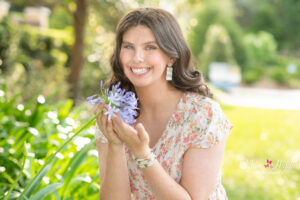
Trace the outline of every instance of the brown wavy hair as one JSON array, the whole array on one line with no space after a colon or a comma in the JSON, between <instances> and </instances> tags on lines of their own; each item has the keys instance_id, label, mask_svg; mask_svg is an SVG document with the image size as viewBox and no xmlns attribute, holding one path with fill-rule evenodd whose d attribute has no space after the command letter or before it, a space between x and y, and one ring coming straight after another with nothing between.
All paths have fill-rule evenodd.
<instances>
[{"instance_id":1,"label":"brown wavy hair","mask_svg":"<svg viewBox=\"0 0 300 200\"><path fill-rule=\"evenodd\" d=\"M191 60L192 58L191 51L182 33L181 29L174 16L165 10L158 8L138 8L125 15L120 21L117 27L116 34L116 42L113 54L112 55L110 61L113 73L109 83L110 88L118 82L121 82L121 88L126 90L135 92L134 86L125 75L120 60L120 51L124 33L133 26L143 25L151 29L156 39L156 41L161 50L167 55L176 59L173 65L173 74L172 81L168 82L176 88L182 91L189 91L198 93L204 96L212 98L212 94L204 81L202 74L193 68Z\"/></svg>"}]
</instances>

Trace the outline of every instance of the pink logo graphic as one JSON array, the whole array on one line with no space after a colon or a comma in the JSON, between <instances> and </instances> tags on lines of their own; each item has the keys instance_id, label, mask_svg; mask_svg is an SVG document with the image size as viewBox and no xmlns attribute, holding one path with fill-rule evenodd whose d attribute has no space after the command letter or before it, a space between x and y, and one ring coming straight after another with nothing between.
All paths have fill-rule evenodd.
<instances>
[{"instance_id":1,"label":"pink logo graphic","mask_svg":"<svg viewBox=\"0 0 300 200\"><path fill-rule=\"evenodd\" d=\"M271 166L272 162L270 159L270 162L267 158L267 162L266 160L267 164L263 166L266 168L270 168L268 167L273 168L272 164Z\"/></svg>"}]
</instances>

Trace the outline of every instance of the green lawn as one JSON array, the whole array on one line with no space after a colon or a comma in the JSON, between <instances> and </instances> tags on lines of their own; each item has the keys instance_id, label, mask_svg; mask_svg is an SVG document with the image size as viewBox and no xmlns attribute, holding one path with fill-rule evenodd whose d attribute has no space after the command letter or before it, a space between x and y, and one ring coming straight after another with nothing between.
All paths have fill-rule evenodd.
<instances>
[{"instance_id":1,"label":"green lawn","mask_svg":"<svg viewBox=\"0 0 300 200\"><path fill-rule=\"evenodd\" d=\"M222 170L223 174L223 184L230 200L239 199L258 199L287 200L291 199L296 200L300 199L300 140L300 111L272 110L253 108L222 106L227 118L231 121L234 126L228 138L227 143L226 152L224 158ZM267 164L267 159L272 161L273 168L266 168L263 166Z\"/></svg>"}]
</instances>

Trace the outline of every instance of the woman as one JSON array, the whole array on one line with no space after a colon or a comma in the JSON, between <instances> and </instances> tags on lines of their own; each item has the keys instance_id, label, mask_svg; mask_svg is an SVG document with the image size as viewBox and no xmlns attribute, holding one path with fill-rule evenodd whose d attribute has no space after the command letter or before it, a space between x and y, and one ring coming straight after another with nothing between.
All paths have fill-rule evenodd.
<instances>
[{"instance_id":1,"label":"woman","mask_svg":"<svg viewBox=\"0 0 300 200\"><path fill-rule=\"evenodd\" d=\"M100 199L104 200L147 199L179 200L192 199L227 199L225 190L221 184L221 173L220 168L225 146L226 138L232 127L231 123L225 117L219 105L212 99L208 88L203 81L201 73L191 68L191 52L175 18L165 10L156 8L140 8L132 11L122 18L117 28L115 49L111 59L113 74L110 85L121 82L121 87L135 92L139 100L139 115L135 124L129 125L123 122L119 116L108 119L106 115L101 115L97 118L96 139L99 156L100 178L101 182L100 193ZM102 107L98 104L94 109L94 113L98 112Z\"/></svg>"}]
</instances>

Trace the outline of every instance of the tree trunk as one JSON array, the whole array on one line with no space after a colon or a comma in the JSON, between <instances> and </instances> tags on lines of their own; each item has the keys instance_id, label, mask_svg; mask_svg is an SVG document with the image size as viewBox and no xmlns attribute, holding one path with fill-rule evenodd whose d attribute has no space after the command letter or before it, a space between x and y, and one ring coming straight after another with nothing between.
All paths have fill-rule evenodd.
<instances>
[{"instance_id":1,"label":"tree trunk","mask_svg":"<svg viewBox=\"0 0 300 200\"><path fill-rule=\"evenodd\" d=\"M70 85L69 95L73 100L75 105L77 104L79 99L80 83L80 76L84 63L84 30L87 13L88 0L76 0L76 10L73 15L74 21L74 27L75 39L73 47L71 53L71 70L68 79L69 87Z\"/></svg>"}]
</instances>

